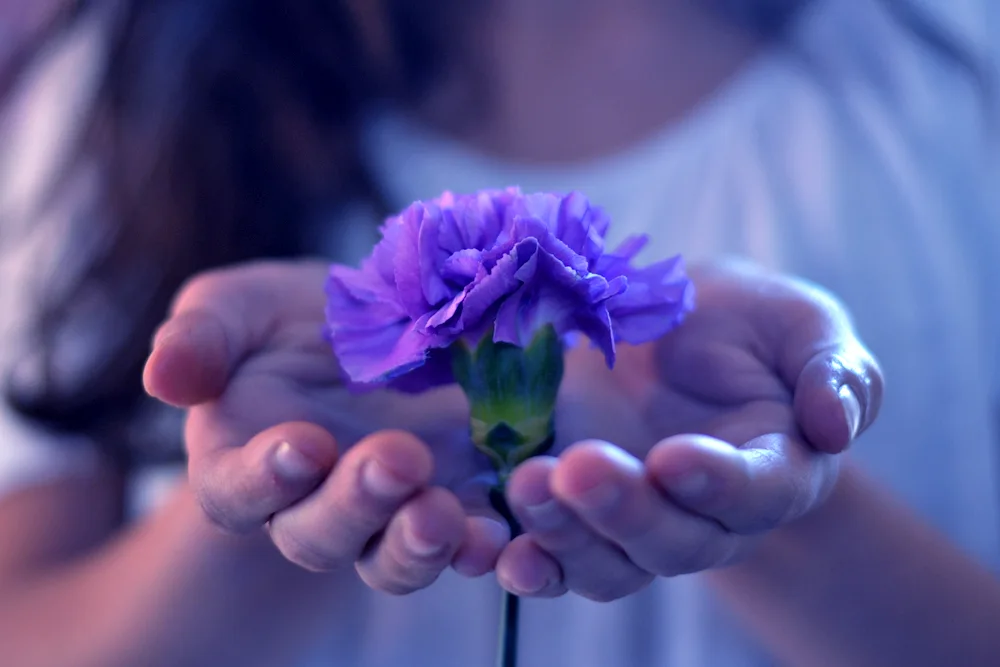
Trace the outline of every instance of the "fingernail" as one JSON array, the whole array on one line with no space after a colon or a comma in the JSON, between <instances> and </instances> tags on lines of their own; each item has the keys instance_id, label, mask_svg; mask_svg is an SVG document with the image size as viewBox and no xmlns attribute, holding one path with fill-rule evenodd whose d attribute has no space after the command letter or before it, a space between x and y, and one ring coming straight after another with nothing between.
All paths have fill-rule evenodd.
<instances>
[{"instance_id":1,"label":"fingernail","mask_svg":"<svg viewBox=\"0 0 1000 667\"><path fill-rule=\"evenodd\" d=\"M543 531L549 531L557 529L566 523L567 518L567 514L566 510L562 508L557 500L550 499L539 504L524 506L523 510L528 521L530 528Z\"/></svg>"},{"instance_id":2,"label":"fingernail","mask_svg":"<svg viewBox=\"0 0 1000 667\"><path fill-rule=\"evenodd\" d=\"M273 457L273 466L278 475L289 481L302 481L316 479L322 472L321 466L303 454L288 442L281 442L275 450Z\"/></svg>"},{"instance_id":3,"label":"fingernail","mask_svg":"<svg viewBox=\"0 0 1000 667\"><path fill-rule=\"evenodd\" d=\"M536 595L556 583L549 577L538 571L533 571L524 576L522 581L517 582L519 585L509 582L510 588L515 589L516 594L527 596Z\"/></svg>"},{"instance_id":4,"label":"fingernail","mask_svg":"<svg viewBox=\"0 0 1000 667\"><path fill-rule=\"evenodd\" d=\"M702 470L690 470L672 479L667 485L668 491L678 499L683 501L692 502L704 501L708 495L709 489L709 478L707 473Z\"/></svg>"},{"instance_id":5,"label":"fingernail","mask_svg":"<svg viewBox=\"0 0 1000 667\"><path fill-rule=\"evenodd\" d=\"M507 525L495 520L487 518L483 518L481 523L486 538L490 544L497 546L502 546L510 540L510 530Z\"/></svg>"},{"instance_id":6,"label":"fingernail","mask_svg":"<svg viewBox=\"0 0 1000 667\"><path fill-rule=\"evenodd\" d=\"M415 486L411 481L401 478L389 470L382 464L374 459L365 463L362 472L362 482L367 491L376 496L384 498L398 498L409 494Z\"/></svg>"},{"instance_id":7,"label":"fingernail","mask_svg":"<svg viewBox=\"0 0 1000 667\"><path fill-rule=\"evenodd\" d=\"M403 541L407 550L414 555L425 558L437 555L444 551L447 545L432 542L421 536L416 532L411 522L406 522L403 526Z\"/></svg>"},{"instance_id":8,"label":"fingernail","mask_svg":"<svg viewBox=\"0 0 1000 667\"><path fill-rule=\"evenodd\" d=\"M842 385L838 391L838 396L844 409L845 417L849 430L850 437L852 440L857 436L860 429L861 421L861 408L859 399L851 387L847 385Z\"/></svg>"}]
</instances>

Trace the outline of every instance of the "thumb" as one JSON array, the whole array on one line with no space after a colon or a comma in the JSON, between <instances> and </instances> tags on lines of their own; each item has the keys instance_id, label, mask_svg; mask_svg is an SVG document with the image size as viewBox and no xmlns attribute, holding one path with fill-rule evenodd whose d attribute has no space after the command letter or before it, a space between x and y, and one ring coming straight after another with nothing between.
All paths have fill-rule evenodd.
<instances>
[{"instance_id":1,"label":"thumb","mask_svg":"<svg viewBox=\"0 0 1000 667\"><path fill-rule=\"evenodd\" d=\"M179 407L191 407L218 398L224 391L231 373L233 356L224 323L209 310L193 310L178 313L164 323L154 338L153 348L144 369L143 380L147 393L163 402Z\"/></svg>"},{"instance_id":2,"label":"thumb","mask_svg":"<svg viewBox=\"0 0 1000 667\"><path fill-rule=\"evenodd\" d=\"M876 362L866 350L856 343L821 351L810 359L803 368L795 385L794 406L796 420L807 439L816 449L828 453L839 453L847 449L852 441L873 423L881 406L884 382L881 371Z\"/></svg>"},{"instance_id":3,"label":"thumb","mask_svg":"<svg viewBox=\"0 0 1000 667\"><path fill-rule=\"evenodd\" d=\"M259 262L203 273L193 278L180 290L169 316L154 338L152 350L144 370L144 385L150 396L179 407L190 407L219 397L242 361L264 348L284 324L322 312L324 301L321 287L327 271L325 265L314 262Z\"/></svg>"}]
</instances>

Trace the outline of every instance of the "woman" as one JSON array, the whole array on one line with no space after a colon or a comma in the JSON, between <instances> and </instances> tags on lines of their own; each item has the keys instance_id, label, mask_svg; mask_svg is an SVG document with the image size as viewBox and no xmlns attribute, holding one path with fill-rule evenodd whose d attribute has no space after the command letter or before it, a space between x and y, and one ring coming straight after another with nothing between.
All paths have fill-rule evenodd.
<instances>
[{"instance_id":1,"label":"woman","mask_svg":"<svg viewBox=\"0 0 1000 667\"><path fill-rule=\"evenodd\" d=\"M94 3L51 63L67 75L52 86L76 155L52 191L8 201L40 254L21 254L26 270L59 266L49 273L30 344L12 369L11 409L6 420L0 637L16 664L475 664L490 660L494 585L460 580L441 564L476 575L496 560L500 581L519 592L547 596L567 589L597 599L622 598L603 607L576 596L527 607L524 664L991 664L998 651L986 623L997 614L997 581L877 490L880 482L977 560L993 568L999 562L990 374L982 361L996 348L987 290L996 269L995 232L979 129L989 108L985 64L994 45L978 41L995 13L986 2L921 10L900 2ZM220 535L208 522L190 487L145 510L150 459L169 459L179 426L137 391L147 341L185 277L218 264L321 251L352 262L371 246L373 219L418 197L517 182L527 189L581 189L612 212L615 233L652 232L659 253L682 251L696 262L728 253L813 279L843 297L895 386L879 422L855 450L872 483L850 465L839 478L804 446L778 459L776 480L798 476L816 488L740 515L744 496L684 496L664 481L673 505L738 535L771 528L742 566L708 567L728 554L645 566L614 560L627 547L578 504L570 483L596 468L602 479L636 470L637 460L656 475L657 456L675 463L677 449L652 445L681 429L637 421L639 433L623 433L625 423L597 419L580 437L604 436L636 457L622 457L613 447L577 448L549 468L527 469L521 506L546 493L592 548L563 551L540 525L530 542L507 543L487 520L466 518L449 493L425 488L417 497L427 504L404 512L430 546L432 567L401 568L391 548L358 566L367 584L397 592L428 588L398 600L368 594L352 574L308 577L290 565L253 529L247 537ZM440 476L455 403L436 397L334 410L337 423L323 423L344 444L384 427L408 427L434 448L409 436L376 432L336 460L328 434L309 425L262 431L303 414L240 401L240 388L287 380L287 348L252 336L256 324L301 322L289 297L316 283L315 265L256 265L196 280L182 295L146 371L149 388L159 397L192 409L190 481L211 516L229 528L250 529L272 515L271 534L285 556L317 570L347 564L364 533L339 534L348 486L333 481L365 456L414 457L409 485L424 489L432 455ZM800 392L846 378L859 390L832 451L875 416L878 400L864 391L878 377L837 309L810 290L751 273L706 275L700 312L734 312L733 302L775 307L757 288L775 283L789 294L785 307L742 315L755 332L774 311L802 340L775 339L767 348L806 359L808 350L834 351ZM694 462L720 463L732 452L714 440L686 439L679 443ZM811 444L823 443L829 409L794 413ZM621 387L576 357L570 387ZM790 434L788 396L781 422L718 438L741 442L774 431ZM269 495L253 483L283 460L286 482ZM233 298L252 298L254 318L230 323ZM39 229L71 239L72 256L50 246ZM626 395L581 396L585 409ZM79 88L80 104L66 105L69 81ZM707 570L707 575L667 579L653 576ZM31 183L14 149L14 175ZM251 410L220 420L225 405ZM751 633L743 634L729 617L735 611ZM640 350L632 370L651 366Z\"/></svg>"}]
</instances>

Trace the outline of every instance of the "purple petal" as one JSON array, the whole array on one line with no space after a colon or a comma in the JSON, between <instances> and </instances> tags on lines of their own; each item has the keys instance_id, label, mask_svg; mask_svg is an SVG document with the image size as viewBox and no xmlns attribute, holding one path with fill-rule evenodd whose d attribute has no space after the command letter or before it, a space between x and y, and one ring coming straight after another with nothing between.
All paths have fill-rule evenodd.
<instances>
[{"instance_id":1,"label":"purple petal","mask_svg":"<svg viewBox=\"0 0 1000 667\"><path fill-rule=\"evenodd\" d=\"M353 381L361 383L382 383L405 374L424 364L430 349L447 346L452 341L445 337L428 334L423 317L420 321L405 323L377 331L367 331L341 335L334 338L333 346L343 369Z\"/></svg>"},{"instance_id":2,"label":"purple petal","mask_svg":"<svg viewBox=\"0 0 1000 667\"><path fill-rule=\"evenodd\" d=\"M396 294L392 285L386 283L376 274L368 268L356 269L336 265L331 267L327 283L328 289L336 289L343 299L349 298L363 302L380 302L396 304Z\"/></svg>"},{"instance_id":3,"label":"purple petal","mask_svg":"<svg viewBox=\"0 0 1000 667\"><path fill-rule=\"evenodd\" d=\"M399 234L394 260L394 276L400 304L411 318L416 319L426 312L429 305L424 296L420 267L421 259L418 242L419 230L425 214L425 207L419 203L410 206L400 218L398 234Z\"/></svg>"},{"instance_id":4,"label":"purple petal","mask_svg":"<svg viewBox=\"0 0 1000 667\"><path fill-rule=\"evenodd\" d=\"M471 248L457 251L447 258L442 266L441 273L446 280L461 284L466 284L474 279L482 262L483 254L481 250Z\"/></svg>"},{"instance_id":5,"label":"purple petal","mask_svg":"<svg viewBox=\"0 0 1000 667\"><path fill-rule=\"evenodd\" d=\"M517 217L514 222L514 236L518 239L535 239L541 247L554 256L567 267L580 272L587 272L588 264L587 259L578 254L554 235L542 221L536 218Z\"/></svg>"},{"instance_id":6,"label":"purple petal","mask_svg":"<svg viewBox=\"0 0 1000 667\"><path fill-rule=\"evenodd\" d=\"M449 289L440 273L440 267L444 264L450 253L439 246L439 234L442 224L442 218L441 211L436 208L425 210L423 223L417 231L418 237L419 266L422 294L427 304L432 307L453 297L453 290Z\"/></svg>"},{"instance_id":7,"label":"purple petal","mask_svg":"<svg viewBox=\"0 0 1000 667\"><path fill-rule=\"evenodd\" d=\"M638 344L661 337L681 323L686 315L694 308L695 289L693 285L684 272L682 259L678 256L641 269L629 269L629 287L625 292L608 300L608 307L613 321L616 339L634 344Z\"/></svg>"},{"instance_id":8,"label":"purple petal","mask_svg":"<svg viewBox=\"0 0 1000 667\"><path fill-rule=\"evenodd\" d=\"M395 285L395 269L396 253L403 226L400 217L389 218L381 229L382 239L375 247L371 256L362 265L363 270L372 270L379 275L384 282L389 285Z\"/></svg>"},{"instance_id":9,"label":"purple petal","mask_svg":"<svg viewBox=\"0 0 1000 667\"><path fill-rule=\"evenodd\" d=\"M564 339L576 332L586 335L603 351L609 364L614 362L616 341L641 343L662 335L678 324L693 307L694 290L678 257L638 269L631 264L645 244L645 237L632 237L611 252L605 252L604 238L610 221L604 211L578 192L563 196L545 193L526 195L514 188L459 195L448 192L429 202L417 202L383 225L381 241L359 270L333 266L327 283L326 334L345 371L354 382L387 385L404 391L419 390L452 381L449 356L445 349L459 337L475 342L491 328L496 340L525 346L543 326L552 325Z\"/></svg>"},{"instance_id":10,"label":"purple petal","mask_svg":"<svg viewBox=\"0 0 1000 667\"><path fill-rule=\"evenodd\" d=\"M563 199L559 211L555 235L576 253L584 257L590 265L600 256L604 248L604 239L609 223L607 215L598 207L592 206L587 198L579 192L573 192Z\"/></svg>"},{"instance_id":11,"label":"purple petal","mask_svg":"<svg viewBox=\"0 0 1000 667\"><path fill-rule=\"evenodd\" d=\"M526 289L522 286L504 300L500 305L495 318L493 342L502 342L524 347L529 341L525 340L524 329L521 320L523 316L523 305Z\"/></svg>"},{"instance_id":12,"label":"purple petal","mask_svg":"<svg viewBox=\"0 0 1000 667\"><path fill-rule=\"evenodd\" d=\"M438 328L450 324L458 312L468 293L464 291L455 296L454 298L430 316L427 322L427 326L431 328Z\"/></svg>"},{"instance_id":13,"label":"purple petal","mask_svg":"<svg viewBox=\"0 0 1000 667\"><path fill-rule=\"evenodd\" d=\"M634 269L629 264L648 243L648 235L635 235L627 238L613 251L598 258L594 265L594 272L609 277L625 275Z\"/></svg>"},{"instance_id":14,"label":"purple petal","mask_svg":"<svg viewBox=\"0 0 1000 667\"><path fill-rule=\"evenodd\" d=\"M616 346L611 317L605 305L600 305L576 321L576 326L578 330L589 338L593 344L603 352L607 366L613 368L616 358Z\"/></svg>"},{"instance_id":15,"label":"purple petal","mask_svg":"<svg viewBox=\"0 0 1000 667\"><path fill-rule=\"evenodd\" d=\"M462 329L473 329L478 327L482 318L496 303L516 290L523 283L515 276L521 264L530 260L537 251L537 244L530 241L514 247L510 254L503 256L487 275L480 277L468 288L461 315Z\"/></svg>"},{"instance_id":16,"label":"purple petal","mask_svg":"<svg viewBox=\"0 0 1000 667\"><path fill-rule=\"evenodd\" d=\"M423 365L404 374L396 376L388 382L388 386L394 390L406 393L419 393L437 387L453 383L451 354L449 350L442 348L435 348L430 351Z\"/></svg>"}]
</instances>

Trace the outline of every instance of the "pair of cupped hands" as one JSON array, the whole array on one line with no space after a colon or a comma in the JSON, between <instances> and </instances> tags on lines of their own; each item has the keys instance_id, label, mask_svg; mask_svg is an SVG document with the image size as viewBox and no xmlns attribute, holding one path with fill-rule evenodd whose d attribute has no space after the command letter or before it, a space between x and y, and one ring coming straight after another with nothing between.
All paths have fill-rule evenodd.
<instances>
[{"instance_id":1,"label":"pair of cupped hands","mask_svg":"<svg viewBox=\"0 0 1000 667\"><path fill-rule=\"evenodd\" d=\"M698 305L683 325L652 345L619 348L616 368L608 370L600 353L583 344L569 351L557 413L557 443L551 454L524 462L510 478L506 496L525 533L511 540L506 524L489 508L490 464L469 442L468 405L455 386L413 396L381 391L359 394L344 387L334 356L322 337L326 264L309 262L250 264L204 274L187 283L157 335L144 373L147 390L162 401L188 409L185 437L190 484L210 519L230 532L265 530L286 559L311 570L326 571L353 565L362 579L373 588L401 595L430 586L447 567L472 578L494 571L502 587L522 596L554 597L570 591L595 600L609 601L634 593L655 579L726 566L747 553L762 536L800 518L822 504L837 481L841 455L877 415L884 382L875 360L857 339L846 312L836 300L815 286L743 265L713 264L694 269Z\"/></svg>"}]
</instances>

